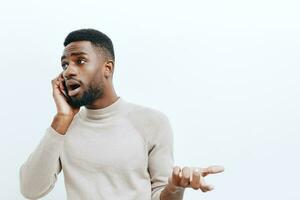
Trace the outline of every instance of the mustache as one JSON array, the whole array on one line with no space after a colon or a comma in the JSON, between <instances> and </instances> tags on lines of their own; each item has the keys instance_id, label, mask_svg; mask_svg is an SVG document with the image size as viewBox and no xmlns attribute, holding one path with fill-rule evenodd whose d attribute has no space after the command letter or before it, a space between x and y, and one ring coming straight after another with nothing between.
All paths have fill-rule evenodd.
<instances>
[{"instance_id":1,"label":"mustache","mask_svg":"<svg viewBox=\"0 0 300 200\"><path fill-rule=\"evenodd\" d=\"M80 83L81 84L82 84L81 80L74 78L66 78L64 82L68 81L73 80Z\"/></svg>"}]
</instances>

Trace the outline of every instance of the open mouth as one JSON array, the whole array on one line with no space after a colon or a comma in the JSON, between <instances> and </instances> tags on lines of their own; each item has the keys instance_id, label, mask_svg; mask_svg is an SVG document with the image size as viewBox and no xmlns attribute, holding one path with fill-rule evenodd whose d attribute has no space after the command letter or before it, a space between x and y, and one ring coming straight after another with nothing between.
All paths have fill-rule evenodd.
<instances>
[{"instance_id":1,"label":"open mouth","mask_svg":"<svg viewBox=\"0 0 300 200\"><path fill-rule=\"evenodd\" d=\"M67 83L68 95L70 96L74 96L78 94L80 90L81 86L80 84L74 81L71 81Z\"/></svg>"},{"instance_id":2,"label":"open mouth","mask_svg":"<svg viewBox=\"0 0 300 200\"><path fill-rule=\"evenodd\" d=\"M74 84L69 86L69 90L74 90L80 87L80 85L78 84Z\"/></svg>"},{"instance_id":3,"label":"open mouth","mask_svg":"<svg viewBox=\"0 0 300 200\"><path fill-rule=\"evenodd\" d=\"M77 95L80 91L80 87L81 89L80 85L78 86L74 87L76 86L70 88L68 92L69 97L70 96L74 96Z\"/></svg>"}]
</instances>

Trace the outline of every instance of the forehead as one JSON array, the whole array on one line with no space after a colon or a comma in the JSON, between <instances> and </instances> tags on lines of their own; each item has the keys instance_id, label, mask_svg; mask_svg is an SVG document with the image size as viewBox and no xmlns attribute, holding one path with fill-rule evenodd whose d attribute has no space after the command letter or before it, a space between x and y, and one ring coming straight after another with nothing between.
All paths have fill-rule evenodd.
<instances>
[{"instance_id":1,"label":"forehead","mask_svg":"<svg viewBox=\"0 0 300 200\"><path fill-rule=\"evenodd\" d=\"M66 57L71 56L72 53L76 53L80 52L84 53L88 55L95 55L95 49L90 41L75 41L77 42L72 42L66 46L63 52L63 57Z\"/></svg>"}]
</instances>

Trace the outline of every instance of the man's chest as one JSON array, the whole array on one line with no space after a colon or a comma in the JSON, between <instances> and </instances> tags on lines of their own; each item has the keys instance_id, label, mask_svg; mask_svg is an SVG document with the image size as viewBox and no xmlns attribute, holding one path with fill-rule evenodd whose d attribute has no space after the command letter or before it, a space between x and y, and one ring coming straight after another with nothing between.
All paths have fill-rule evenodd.
<instances>
[{"instance_id":1,"label":"man's chest","mask_svg":"<svg viewBox=\"0 0 300 200\"><path fill-rule=\"evenodd\" d=\"M121 126L113 126L109 127L85 129L77 130L76 127L67 134L69 134L65 141L64 150L62 157L62 163L66 162L71 165L88 170L114 169L131 170L136 170L140 169L144 170L147 168L148 158L148 153L146 144L140 134L129 125L125 125Z\"/></svg>"}]
</instances>

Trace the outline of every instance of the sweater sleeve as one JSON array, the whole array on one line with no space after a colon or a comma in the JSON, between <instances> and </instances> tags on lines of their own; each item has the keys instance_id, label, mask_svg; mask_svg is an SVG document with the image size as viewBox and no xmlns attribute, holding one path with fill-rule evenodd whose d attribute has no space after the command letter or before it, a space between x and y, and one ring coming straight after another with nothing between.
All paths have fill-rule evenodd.
<instances>
[{"instance_id":1,"label":"sweater sleeve","mask_svg":"<svg viewBox=\"0 0 300 200\"><path fill-rule=\"evenodd\" d=\"M168 119L165 115L161 115L156 119L160 119L157 122L157 127L158 128L154 129L155 133L153 133L154 137L151 145L150 146L151 148L149 152L148 163L148 167L151 178L152 196L152 200L159 200L161 192L168 183L168 177L171 175L174 162L173 151L173 133Z\"/></svg>"},{"instance_id":2,"label":"sweater sleeve","mask_svg":"<svg viewBox=\"0 0 300 200\"><path fill-rule=\"evenodd\" d=\"M23 196L29 199L37 199L42 197L49 193L53 188L57 179L57 175L61 172L61 165L59 156L63 148L64 140L65 136L58 133L50 126L46 131L44 136L37 147L34 152L32 152L27 160L20 168L20 189Z\"/></svg>"}]
</instances>

